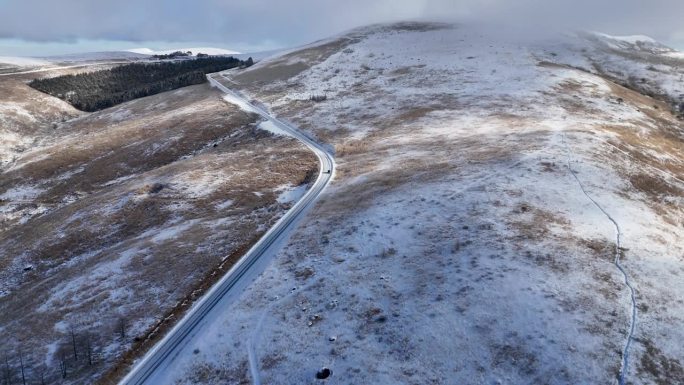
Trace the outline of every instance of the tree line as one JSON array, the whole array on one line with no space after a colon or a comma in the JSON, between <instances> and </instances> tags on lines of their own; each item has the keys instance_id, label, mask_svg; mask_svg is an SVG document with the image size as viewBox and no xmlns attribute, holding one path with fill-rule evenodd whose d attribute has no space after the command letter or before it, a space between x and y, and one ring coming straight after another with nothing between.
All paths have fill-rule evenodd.
<instances>
[{"instance_id":1,"label":"tree line","mask_svg":"<svg viewBox=\"0 0 684 385\"><path fill-rule=\"evenodd\" d=\"M152 59L157 59L161 60L172 59L183 57L188 57L192 55L191 51L184 52L180 51L176 51L169 54L157 54L152 56Z\"/></svg>"},{"instance_id":2,"label":"tree line","mask_svg":"<svg viewBox=\"0 0 684 385\"><path fill-rule=\"evenodd\" d=\"M231 57L204 57L199 59L156 63L133 63L115 67L110 69L78 74L72 74L49 78L35 79L29 83L31 87L66 101L79 110L91 112L107 108L134 99L205 82L207 73L217 72L236 67L246 67L253 64L252 58L244 61Z\"/></svg>"},{"instance_id":3,"label":"tree line","mask_svg":"<svg viewBox=\"0 0 684 385\"><path fill-rule=\"evenodd\" d=\"M77 329L73 327L63 334L57 344L56 350L51 353L51 357L46 361L45 356L41 351L24 351L20 345L11 353L6 350L0 354L0 385L8 385L19 384L23 385L36 384L58 383L76 381L92 373L96 367L105 364L105 354L104 349L107 340L113 338L123 345L127 345L132 341L137 341L138 337L130 338L128 331L129 324L126 318L118 318L112 328L106 327L102 330L81 327Z\"/></svg>"}]
</instances>

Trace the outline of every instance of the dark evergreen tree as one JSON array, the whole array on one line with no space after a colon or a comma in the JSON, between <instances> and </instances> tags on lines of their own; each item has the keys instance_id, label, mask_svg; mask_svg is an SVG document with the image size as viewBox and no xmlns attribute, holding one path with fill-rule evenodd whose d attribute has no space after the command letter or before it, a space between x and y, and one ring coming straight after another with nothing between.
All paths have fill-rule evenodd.
<instances>
[{"instance_id":1,"label":"dark evergreen tree","mask_svg":"<svg viewBox=\"0 0 684 385\"><path fill-rule=\"evenodd\" d=\"M99 110L134 99L187 86L206 82L206 73L217 72L236 67L251 65L252 60L242 61L232 57L207 57L190 60L182 60L170 62L148 63L134 63L115 67L111 69L73 75L67 75L50 78L36 79L28 84L33 88L64 100L81 110L90 112Z\"/></svg>"}]
</instances>

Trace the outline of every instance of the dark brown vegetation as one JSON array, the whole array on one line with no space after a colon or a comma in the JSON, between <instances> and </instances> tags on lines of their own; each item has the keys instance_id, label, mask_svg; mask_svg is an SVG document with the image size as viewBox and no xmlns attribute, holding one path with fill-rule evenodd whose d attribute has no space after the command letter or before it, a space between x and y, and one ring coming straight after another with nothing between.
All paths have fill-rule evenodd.
<instances>
[{"instance_id":1,"label":"dark brown vegetation","mask_svg":"<svg viewBox=\"0 0 684 385\"><path fill-rule=\"evenodd\" d=\"M638 365L638 370L641 375L645 375L651 378L655 384L662 385L666 385L678 383L684 383L684 368L679 360L675 357L669 357L662 352L650 339L640 339L639 341L643 346L646 352L642 355Z\"/></svg>"},{"instance_id":2,"label":"dark brown vegetation","mask_svg":"<svg viewBox=\"0 0 684 385\"><path fill-rule=\"evenodd\" d=\"M120 358L134 359L180 317L189 304L225 272L250 244L287 209L276 201L278 186L301 184L317 173L315 157L292 139L274 136L256 127L256 118L221 100L220 94L203 84L133 101L74 120L60 122L57 130L48 127L53 116L46 117L48 129L35 131L44 144L19 154L14 168L1 170L0 194L26 184L42 186L39 195L17 199L9 197L0 202L3 215L0 219L0 280L4 294L0 301L3 342L12 383L21 383L21 367L28 383L59 382L92 383L95 377L115 381L129 361L119 362ZM8 96L16 101L54 99L14 81L6 88L17 92ZM165 229L182 229L169 238L154 238ZM120 259L124 253L126 261L110 272L106 267Z\"/></svg>"}]
</instances>

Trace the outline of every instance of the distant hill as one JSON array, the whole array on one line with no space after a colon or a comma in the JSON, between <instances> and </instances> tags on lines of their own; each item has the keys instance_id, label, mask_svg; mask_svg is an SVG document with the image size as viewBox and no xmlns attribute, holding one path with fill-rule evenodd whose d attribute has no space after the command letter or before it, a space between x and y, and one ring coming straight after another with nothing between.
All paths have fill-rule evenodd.
<instances>
[{"instance_id":1,"label":"distant hill","mask_svg":"<svg viewBox=\"0 0 684 385\"><path fill-rule=\"evenodd\" d=\"M139 54L150 55L164 55L179 51L186 52L190 50L194 56L198 53L202 53L212 55L227 55L240 54L240 52L219 48L207 47L196 47L194 48L183 48L164 50L153 50L149 48L137 48L128 50L126 51Z\"/></svg>"},{"instance_id":2,"label":"distant hill","mask_svg":"<svg viewBox=\"0 0 684 385\"><path fill-rule=\"evenodd\" d=\"M66 101L78 109L91 112L103 109L130 100L204 82L206 74L240 66L251 66L251 61L246 62L232 57L210 57L173 62L149 63L133 63L99 71L35 79L29 83L31 87Z\"/></svg>"}]
</instances>

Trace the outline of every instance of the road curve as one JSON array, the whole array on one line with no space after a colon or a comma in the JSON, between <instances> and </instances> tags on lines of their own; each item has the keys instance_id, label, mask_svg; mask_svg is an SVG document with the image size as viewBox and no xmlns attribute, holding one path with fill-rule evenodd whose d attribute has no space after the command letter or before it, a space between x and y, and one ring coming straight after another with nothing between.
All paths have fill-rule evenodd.
<instances>
[{"instance_id":1,"label":"road curve","mask_svg":"<svg viewBox=\"0 0 684 385\"><path fill-rule=\"evenodd\" d=\"M289 124L276 118L263 109L254 105L240 95L221 84L211 74L206 76L213 86L239 100L244 108L258 114L291 136L299 140L315 153L319 160L320 167L317 179L308 191L228 272L197 302L190 309L165 337L160 341L141 359L134 365L129 373L121 380L119 384L133 385L153 383L155 375L166 370L188 340L202 326L202 322L212 311L221 312L225 310L223 306L217 308L217 304L228 297L231 290L238 291L260 272L264 265L256 264L263 256L274 252L287 237L298 221L313 204L333 178L335 165L333 157L325 148Z\"/></svg>"}]
</instances>

